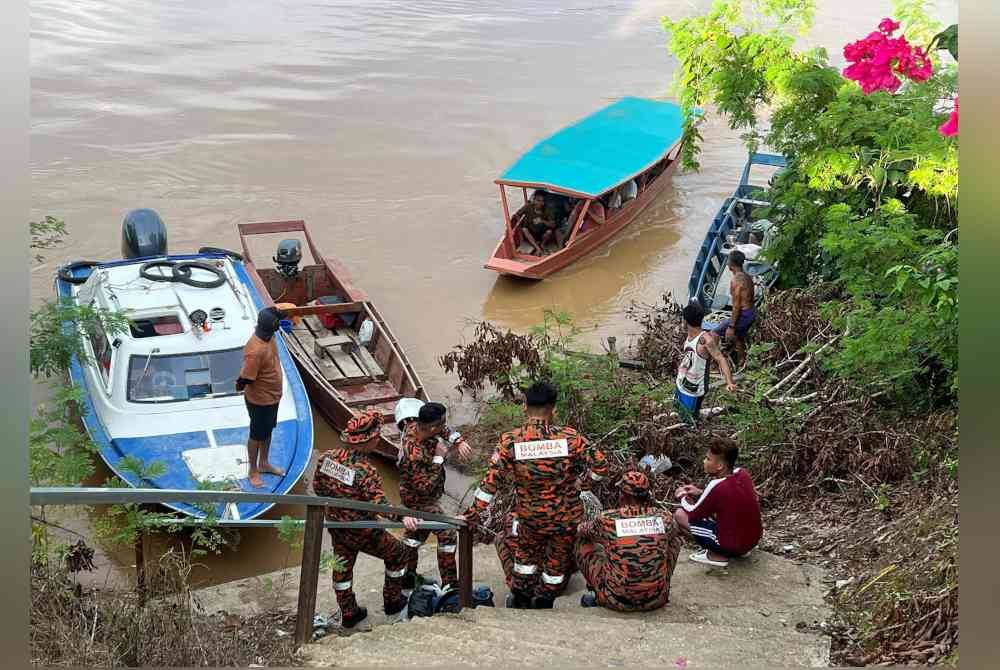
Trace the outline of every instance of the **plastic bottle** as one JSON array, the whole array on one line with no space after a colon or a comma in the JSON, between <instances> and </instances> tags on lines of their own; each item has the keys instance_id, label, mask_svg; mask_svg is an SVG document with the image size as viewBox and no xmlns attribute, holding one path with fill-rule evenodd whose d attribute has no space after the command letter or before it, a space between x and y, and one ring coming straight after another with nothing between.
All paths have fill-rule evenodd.
<instances>
[{"instance_id":1,"label":"plastic bottle","mask_svg":"<svg viewBox=\"0 0 1000 670\"><path fill-rule=\"evenodd\" d=\"M374 325L371 320L366 318L359 330L359 339L362 346L367 346L371 341L374 331Z\"/></svg>"}]
</instances>

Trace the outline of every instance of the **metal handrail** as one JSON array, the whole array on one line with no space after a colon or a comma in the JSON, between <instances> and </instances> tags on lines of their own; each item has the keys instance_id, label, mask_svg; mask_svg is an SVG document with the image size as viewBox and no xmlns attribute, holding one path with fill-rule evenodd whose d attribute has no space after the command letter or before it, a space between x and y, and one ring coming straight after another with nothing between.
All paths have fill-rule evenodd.
<instances>
[{"instance_id":1,"label":"metal handrail","mask_svg":"<svg viewBox=\"0 0 1000 670\"><path fill-rule=\"evenodd\" d=\"M379 520L331 521L326 519L326 509L331 507L396 516L410 516L421 520L421 527L430 530L457 528L458 534L459 597L463 607L472 606L472 533L464 519L402 507L369 503L348 499L314 496L232 491L69 487L31 487L30 492L30 505L157 504L169 502L206 503L232 502L255 503L280 503L306 506L306 517L303 524L302 558L298 599L295 640L299 645L308 642L312 636L322 549L322 534L324 529L347 529L400 528L403 524L397 521ZM241 520L194 518L175 518L165 522L182 526L215 525L222 527L277 527L288 522L283 520ZM144 530L138 534L136 545L136 576L140 597L145 598L145 573L143 553Z\"/></svg>"},{"instance_id":2,"label":"metal handrail","mask_svg":"<svg viewBox=\"0 0 1000 670\"><path fill-rule=\"evenodd\" d=\"M227 528L277 528L283 526L287 521L279 519L254 519L248 520L185 518L156 519L151 525L174 525L184 527L192 527L204 525L215 526ZM397 529L405 527L403 522L375 520L345 521L335 521L325 520L323 524L324 529ZM430 521L421 521L420 529L433 530L448 530L456 527L452 524ZM304 526L305 520L292 520Z\"/></svg>"},{"instance_id":3,"label":"metal handrail","mask_svg":"<svg viewBox=\"0 0 1000 670\"><path fill-rule=\"evenodd\" d=\"M233 491L81 487L31 487L30 492L30 505L130 504L157 504L170 502L205 503L278 503L294 505L329 507L398 516L409 516L423 520L440 522L457 528L467 526L463 518L394 506L363 502L350 499L335 498L298 494L282 494Z\"/></svg>"}]
</instances>

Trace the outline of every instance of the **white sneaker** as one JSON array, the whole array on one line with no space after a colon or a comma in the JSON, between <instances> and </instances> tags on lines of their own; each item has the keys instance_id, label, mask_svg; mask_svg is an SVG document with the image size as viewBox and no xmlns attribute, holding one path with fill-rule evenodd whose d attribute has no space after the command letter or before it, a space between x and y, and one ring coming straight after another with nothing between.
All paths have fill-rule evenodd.
<instances>
[{"instance_id":1,"label":"white sneaker","mask_svg":"<svg viewBox=\"0 0 1000 670\"><path fill-rule=\"evenodd\" d=\"M728 567L728 561L719 561L713 560L708 557L708 549L704 549L700 551L689 555L689 560L706 565L717 567Z\"/></svg>"}]
</instances>

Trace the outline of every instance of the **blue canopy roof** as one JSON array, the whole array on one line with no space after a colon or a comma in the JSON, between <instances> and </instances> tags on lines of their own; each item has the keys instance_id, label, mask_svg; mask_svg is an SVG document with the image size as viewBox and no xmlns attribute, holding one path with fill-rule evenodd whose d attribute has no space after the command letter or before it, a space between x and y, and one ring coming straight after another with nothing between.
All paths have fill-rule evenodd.
<instances>
[{"instance_id":1,"label":"blue canopy roof","mask_svg":"<svg viewBox=\"0 0 1000 670\"><path fill-rule=\"evenodd\" d=\"M641 173L659 161L681 137L683 129L683 114L677 104L632 97L626 97L559 131L537 144L496 180L506 184L547 188L596 197Z\"/></svg>"}]
</instances>

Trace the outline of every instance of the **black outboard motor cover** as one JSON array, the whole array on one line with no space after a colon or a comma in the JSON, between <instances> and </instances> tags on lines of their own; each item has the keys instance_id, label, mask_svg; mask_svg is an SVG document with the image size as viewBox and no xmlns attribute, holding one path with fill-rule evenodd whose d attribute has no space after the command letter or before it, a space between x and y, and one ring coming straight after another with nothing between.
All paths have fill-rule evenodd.
<instances>
[{"instance_id":1,"label":"black outboard motor cover","mask_svg":"<svg viewBox=\"0 0 1000 670\"><path fill-rule=\"evenodd\" d=\"M298 266L302 257L301 242L296 239L285 239L280 242L273 260L276 264L276 271L282 276L288 279L296 278L298 271Z\"/></svg>"},{"instance_id":2,"label":"black outboard motor cover","mask_svg":"<svg viewBox=\"0 0 1000 670\"><path fill-rule=\"evenodd\" d=\"M122 224L122 235L121 250L123 259L129 259L167 255L167 233L166 228L159 215L153 209L136 209L129 212L125 217Z\"/></svg>"}]
</instances>

